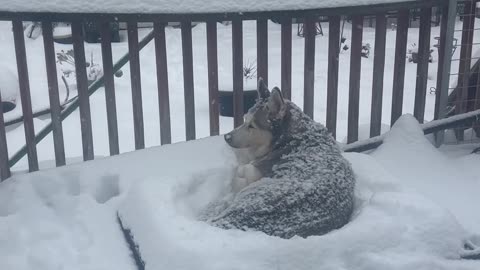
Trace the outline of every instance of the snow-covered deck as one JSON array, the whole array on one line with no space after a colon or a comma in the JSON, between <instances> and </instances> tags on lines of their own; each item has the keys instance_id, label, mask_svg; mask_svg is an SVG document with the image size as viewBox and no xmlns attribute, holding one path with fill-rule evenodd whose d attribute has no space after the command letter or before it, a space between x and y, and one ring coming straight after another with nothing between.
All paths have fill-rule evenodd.
<instances>
[{"instance_id":1,"label":"snow-covered deck","mask_svg":"<svg viewBox=\"0 0 480 270\"><path fill-rule=\"evenodd\" d=\"M364 269L479 269L480 261L458 260L462 240L470 234L480 232L480 216L476 214L479 203L480 171L478 166L480 155L470 154L468 147L438 150L424 137L419 125L411 116L402 117L386 136L385 143L370 155L351 153L345 155L352 164L357 177L356 194L356 209L351 222L344 227L323 236L285 240L255 232L246 232L235 230L224 231L196 220L196 215L210 201L226 194L229 190L235 163L233 154L222 138L216 137L144 150L71 166L24 175L18 175L0 184L0 269L103 269L134 270L135 266L116 220L116 213L119 212L125 225L131 229L148 269Z\"/></svg>"}]
</instances>

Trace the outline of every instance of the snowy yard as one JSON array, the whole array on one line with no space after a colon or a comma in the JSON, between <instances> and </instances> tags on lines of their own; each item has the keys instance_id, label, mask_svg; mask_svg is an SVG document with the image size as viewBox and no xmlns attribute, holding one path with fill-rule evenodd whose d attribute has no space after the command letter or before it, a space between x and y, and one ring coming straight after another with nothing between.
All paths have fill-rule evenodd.
<instances>
[{"instance_id":1,"label":"snowy yard","mask_svg":"<svg viewBox=\"0 0 480 270\"><path fill-rule=\"evenodd\" d=\"M209 136L208 115L208 93L205 24L198 24L193 30L196 125L197 141L162 146L134 152L133 116L128 65L123 68L124 76L115 79L121 155L73 165L81 159L82 151L79 114L75 112L63 122L67 162L70 166L27 174L17 173L28 168L25 157L14 169L18 175L0 184L0 269L69 269L73 270L102 269L134 270L135 266L116 219L117 211L134 234L147 269L436 269L480 269L480 261L459 260L464 239L470 238L480 246L480 165L480 155L469 153L479 145L444 146L437 150L424 135L415 119L409 115L403 116L386 135L384 143L371 153L344 153L351 163L357 177L354 215L346 226L325 235L306 238L295 237L287 240L269 236L259 232L217 229L197 220L197 215L210 202L229 191L236 163L233 153L221 137L203 138ZM185 141L184 108L181 39L179 29L166 28L173 143ZM140 52L146 147L157 146L160 142L154 44L150 43ZM31 91L34 109L49 107L42 38L34 40L26 39ZM314 119L321 123L325 122L326 103L328 24L322 23L324 35L316 38ZM100 90L90 97L95 155L100 158L109 154L104 90ZM342 141L347 131L348 78L350 51L340 53L337 140ZM222 88L231 85L231 28L218 23L219 83ZM292 101L302 107L304 39L296 36L296 25L293 24ZM364 138L370 119L371 85L373 61L372 57L362 60L362 73L360 107L360 139ZM392 79L396 31L388 29L387 38L382 122L388 126L390 119ZM269 87L280 86L280 25L269 22ZM15 72L15 56L10 23L1 22L0 26L3 63ZM415 88L416 65L407 62L403 112L412 114ZM244 22L244 63L256 59L256 35L254 22ZM53 139L50 135L37 146L41 168L54 167ZM7 138L10 156L25 143L23 125L8 127ZM101 63L100 44L85 44L88 60L92 54L96 63ZM428 89L436 85L437 53L433 52L434 61L429 67ZM127 42L113 43L114 62L127 51ZM433 119L434 95L427 92L426 119ZM220 117L221 134L233 128L232 118ZM374 44L374 29L365 27L363 37L364 43ZM407 44L418 43L418 29L410 28ZM50 121L48 117L33 119L37 132ZM21 107L4 115L7 121L19 115ZM433 27L431 45L439 34L439 27ZM56 44L56 51L67 50L72 46ZM351 30L347 23L344 35L350 40ZM451 71L458 70L458 62L453 62ZM139 37L146 35L149 29L142 29ZM61 98L66 95L62 87Z\"/></svg>"},{"instance_id":2,"label":"snowy yard","mask_svg":"<svg viewBox=\"0 0 480 270\"><path fill-rule=\"evenodd\" d=\"M185 141L185 136L182 55L180 29L166 28L169 87L173 142ZM160 128L159 123L154 44L150 42L140 53L145 134L146 147L160 145ZM205 24L200 24L193 28L193 46L196 128L197 138L209 136L207 63ZM128 63L123 69L124 76L115 79L120 146L120 153L134 150L133 120L129 68ZM42 36L35 40L26 39L30 81L34 111L49 107ZM325 124L326 110L327 63L328 39L328 23L322 23L325 36L316 37L314 119ZM370 125L371 92L373 73L374 28L364 27L363 42L372 46L370 59L362 58L360 109L359 125ZM108 156L109 152L104 91L102 87L90 98L93 130L95 156ZM339 88L337 126L337 140L342 141L346 137L347 127L348 83L350 56L350 50L340 53ZM218 25L219 82L220 88L230 88L232 83L231 26ZM303 81L304 39L296 35L297 25L293 25L292 64L292 99L298 106L303 106ZM391 109L395 39L396 31L388 29L387 36L382 121L388 128ZM63 122L67 163L71 163L79 159L82 155L79 114L77 110ZM269 87L280 86L280 25L269 22ZM0 37L0 46L4 52L2 62L16 73L15 64L16 63L10 22L1 22L0 31L5 34ZM403 113L413 113L416 71L417 65L407 61ZM256 61L256 42L255 21L244 21L244 63ZM40 168L54 167L53 139L50 134L38 147ZM13 125L8 128L7 140L9 147L9 155L13 155L26 142L23 138L23 125ZM101 53L100 44L85 44L88 61L92 55L95 63L101 64ZM122 35L124 43L112 43L114 62L128 50L125 31ZM433 51L434 62L429 65L429 77L427 89L436 85L437 52ZM434 94L427 93L425 119L433 119ZM220 132L227 132L234 126L232 118L220 117ZM418 42L418 28L409 28L408 46ZM36 132L49 122L49 118L35 118ZM6 121L21 114L21 105L13 111L5 114ZM55 44L56 52L72 49L71 45ZM27 163L24 157L13 170L26 169ZM351 25L346 23L344 35L350 43ZM436 42L433 38L439 35L439 27L432 27L432 45ZM61 101L65 96L65 88L59 79ZM458 70L458 60L452 63L452 71ZM142 29L140 33L140 38L148 33L149 29ZM254 80L245 82L246 87L255 84ZM65 66L57 65L60 75ZM457 59L460 52L459 48L455 54ZM460 40L460 31L455 36ZM456 28L460 28L460 21Z\"/></svg>"}]
</instances>

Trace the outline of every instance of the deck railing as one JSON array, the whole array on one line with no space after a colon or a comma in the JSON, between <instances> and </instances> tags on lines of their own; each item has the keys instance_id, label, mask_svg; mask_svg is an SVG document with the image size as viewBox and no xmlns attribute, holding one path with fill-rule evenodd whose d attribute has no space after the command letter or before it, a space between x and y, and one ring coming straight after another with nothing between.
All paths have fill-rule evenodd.
<instances>
[{"instance_id":1,"label":"deck railing","mask_svg":"<svg viewBox=\"0 0 480 270\"><path fill-rule=\"evenodd\" d=\"M397 27L393 84L390 123L394 123L402 114L406 59L407 39L411 10L420 11L420 25L414 115L420 122L424 121L431 36L432 8L439 10L441 26L435 108L435 119L444 118L446 112L454 24L458 1L440 0L424 0L362 6L304 10L233 13L185 14L89 14L67 13L0 12L0 20L12 21L25 131L26 145L9 159L3 117L0 115L0 168L2 180L10 176L10 167L26 154L30 171L39 170L36 144L52 130L57 166L65 165L65 153L62 129L62 120L79 107L80 112L83 155L83 160L93 160L94 152L89 96L101 86L105 86L110 155L119 154L119 145L115 96L114 73L129 60L133 108L135 149L145 148L142 99L141 70L139 51L152 39L155 43L156 78L158 86L158 98L161 144L171 143L169 91L165 27L168 22L181 22L186 138L191 141L196 138L193 64L192 55L192 22L206 22L206 40L207 44L210 134L219 135L219 111L217 41L217 21L231 21L232 34L234 125L239 126L243 120L243 66L242 25L245 20L256 20L257 30L257 75L268 81L268 33L267 22L271 19L281 23L281 88L286 98L291 98L292 80L292 20L297 19L303 20L305 42L303 107L306 114L313 117L314 105L316 21L320 16L328 18L328 66L326 126L336 137L337 125L341 18L351 18L352 27L348 109L348 143L358 141L360 84L361 78L361 58L364 17L375 17L375 35L370 130L370 137L380 135L381 130L383 101L387 21L387 16L397 18ZM22 21L38 21L42 22L51 114L51 123L40 131L34 131L28 71ZM78 98L66 107L60 106L52 31L52 22L70 22L72 30ZM104 76L89 86L87 81L83 26L85 21L98 23L101 35L101 44ZM114 65L112 61L112 52L109 22L127 22L129 53ZM153 22L153 31L139 43L137 26L138 22Z\"/></svg>"}]
</instances>

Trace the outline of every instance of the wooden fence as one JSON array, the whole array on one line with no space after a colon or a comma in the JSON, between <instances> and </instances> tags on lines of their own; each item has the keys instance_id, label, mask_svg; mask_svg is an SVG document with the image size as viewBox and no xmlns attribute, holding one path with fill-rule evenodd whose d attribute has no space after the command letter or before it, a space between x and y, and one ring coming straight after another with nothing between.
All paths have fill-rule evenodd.
<instances>
[{"instance_id":1,"label":"wooden fence","mask_svg":"<svg viewBox=\"0 0 480 270\"><path fill-rule=\"evenodd\" d=\"M78 107L80 112L83 155L83 160L93 160L94 154L89 96L101 86L105 86L110 155L119 154L119 146L115 96L114 73L128 61L130 65L134 123L135 149L145 148L141 90L139 52L151 39L155 41L161 144L171 143L169 91L165 26L169 22L181 22L185 108L186 140L195 140L195 116L191 25L193 21L206 23L210 127L211 136L219 133L217 35L217 21L232 21L232 39L234 110L234 126L243 124L243 70L242 25L244 20L257 20L257 74L268 82L268 39L267 20L273 19L281 23L281 87L286 98L291 98L292 80L292 19L301 19L304 23L305 50L304 67L304 112L310 116L314 114L315 52L316 18L327 17L329 28L327 100L326 126L336 137L337 124L340 27L341 18L351 18L352 26L348 113L348 143L358 141L359 119L359 107L362 35L365 16L375 16L375 37L370 136L379 136L382 119L383 81L387 24L387 15L397 17L397 28L393 85L393 97L391 101L391 124L402 115L407 40L410 12L419 10L421 24L419 38L418 63L414 113L419 121L423 122L430 49L430 32L433 8L441 10L441 30L437 82L435 119L444 118L447 101L454 21L457 10L457 1L447 0L423 0L365 6L304 10L234 13L186 14L101 14L0 12L0 20L12 21L16 53L25 131L26 145L9 160L3 118L0 113L0 168L2 180L10 176L10 167L26 154L30 171L39 170L36 144L52 131L57 166L65 165L65 153L61 121ZM51 113L51 123L36 134L34 128L22 21L42 21ZM71 22L78 90L78 99L64 108L60 107L52 32L52 22ZM86 66L82 25L85 21L98 23L101 34L101 42L104 76L89 86L87 82ZM108 30L109 22L118 21L127 23L129 53L114 65L112 61L111 37ZM137 27L138 22L153 22L153 32L139 42Z\"/></svg>"}]
</instances>

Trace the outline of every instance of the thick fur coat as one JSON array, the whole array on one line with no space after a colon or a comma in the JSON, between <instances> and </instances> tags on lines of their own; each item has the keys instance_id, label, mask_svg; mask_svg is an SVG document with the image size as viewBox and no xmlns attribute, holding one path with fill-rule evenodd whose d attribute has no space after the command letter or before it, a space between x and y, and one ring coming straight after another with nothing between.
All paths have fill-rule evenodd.
<instances>
[{"instance_id":1,"label":"thick fur coat","mask_svg":"<svg viewBox=\"0 0 480 270\"><path fill-rule=\"evenodd\" d=\"M257 230L273 236L285 238L290 238L296 235L303 237L314 235L320 235L341 227L349 221L353 209L355 180L353 171L349 163L343 156L336 142L323 125L315 122L306 115L293 103L282 99L283 106L282 117L276 118L269 114L268 123L271 123L272 140L270 149L266 154L253 160L250 164L256 167L262 175L261 179L250 184L235 194L214 205L208 210L209 214L203 217L213 225L227 229ZM265 106L260 100L255 106Z\"/></svg>"}]
</instances>

